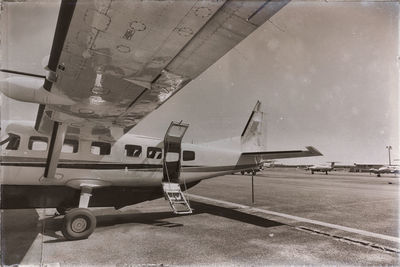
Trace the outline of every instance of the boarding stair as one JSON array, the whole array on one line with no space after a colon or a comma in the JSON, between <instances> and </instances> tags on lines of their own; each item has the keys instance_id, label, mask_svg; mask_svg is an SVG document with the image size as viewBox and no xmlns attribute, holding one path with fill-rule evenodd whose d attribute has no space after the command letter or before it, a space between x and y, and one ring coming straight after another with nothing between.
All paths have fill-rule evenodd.
<instances>
[{"instance_id":1,"label":"boarding stair","mask_svg":"<svg viewBox=\"0 0 400 267\"><path fill-rule=\"evenodd\" d=\"M187 199L183 193L180 185L181 161L181 143L184 135L189 125L181 122L171 122L171 123L165 135L164 142L163 172L162 188L165 198L169 203L172 209L175 214L191 214L192 210ZM185 181L183 181L184 186L186 187Z\"/></svg>"},{"instance_id":2,"label":"boarding stair","mask_svg":"<svg viewBox=\"0 0 400 267\"><path fill-rule=\"evenodd\" d=\"M172 209L175 214L191 214L192 210L180 187L181 186L177 183L163 182L162 184L164 193L166 200L168 200Z\"/></svg>"}]
</instances>

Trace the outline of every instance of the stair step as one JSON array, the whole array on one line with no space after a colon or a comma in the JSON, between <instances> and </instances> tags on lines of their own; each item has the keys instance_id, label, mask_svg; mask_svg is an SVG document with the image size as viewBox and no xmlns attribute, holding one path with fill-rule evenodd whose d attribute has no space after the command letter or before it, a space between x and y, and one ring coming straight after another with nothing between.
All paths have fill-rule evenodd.
<instances>
[{"instance_id":1,"label":"stair step","mask_svg":"<svg viewBox=\"0 0 400 267\"><path fill-rule=\"evenodd\" d=\"M172 201L173 204L186 204L186 202L184 201Z\"/></svg>"},{"instance_id":2,"label":"stair step","mask_svg":"<svg viewBox=\"0 0 400 267\"><path fill-rule=\"evenodd\" d=\"M192 210L182 191L181 190L180 185L177 183L164 183L163 181L162 186L166 200L168 200L172 209L175 214L191 214Z\"/></svg>"}]
</instances>

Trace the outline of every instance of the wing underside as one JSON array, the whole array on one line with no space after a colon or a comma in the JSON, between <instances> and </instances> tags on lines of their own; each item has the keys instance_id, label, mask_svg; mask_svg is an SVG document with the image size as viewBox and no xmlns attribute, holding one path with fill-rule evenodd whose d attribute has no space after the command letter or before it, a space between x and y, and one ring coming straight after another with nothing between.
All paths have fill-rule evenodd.
<instances>
[{"instance_id":1,"label":"wing underside","mask_svg":"<svg viewBox=\"0 0 400 267\"><path fill-rule=\"evenodd\" d=\"M319 151L310 145L309 147L307 147L306 146L307 150L297 150L281 151L277 151L255 152L246 152L242 153L242 156L247 157L253 157L257 158L261 161L272 159L294 158L303 157L320 156L324 155Z\"/></svg>"},{"instance_id":2,"label":"wing underside","mask_svg":"<svg viewBox=\"0 0 400 267\"><path fill-rule=\"evenodd\" d=\"M62 0L61 7L48 68L50 74L46 79L44 88L52 93L74 100L74 104L66 105L40 105L35 129L45 132L51 131L51 121L55 120L68 123L68 131L89 127L92 134L111 134L110 128L118 128L127 131L133 127L148 114L157 108L188 83L194 79L282 8L289 1L228 1L202 0L174 1L82 0L72 1Z\"/></svg>"}]
</instances>

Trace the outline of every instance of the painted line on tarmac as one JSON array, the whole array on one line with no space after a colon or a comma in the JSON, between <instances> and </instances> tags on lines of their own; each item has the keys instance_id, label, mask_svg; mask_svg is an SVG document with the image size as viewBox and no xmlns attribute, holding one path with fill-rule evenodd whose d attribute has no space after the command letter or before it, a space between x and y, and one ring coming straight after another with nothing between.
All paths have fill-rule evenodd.
<instances>
[{"instance_id":1,"label":"painted line on tarmac","mask_svg":"<svg viewBox=\"0 0 400 267\"><path fill-rule=\"evenodd\" d=\"M191 198L195 199L208 201L212 202L226 205L231 206L236 208L245 209L250 211L262 213L292 219L297 221L304 222L331 228L344 231L358 234L371 237L382 239L394 242L400 243L400 238L367 231L348 227L314 220L296 216L277 212L258 208L231 202L211 198L190 194L186 194Z\"/></svg>"}]
</instances>

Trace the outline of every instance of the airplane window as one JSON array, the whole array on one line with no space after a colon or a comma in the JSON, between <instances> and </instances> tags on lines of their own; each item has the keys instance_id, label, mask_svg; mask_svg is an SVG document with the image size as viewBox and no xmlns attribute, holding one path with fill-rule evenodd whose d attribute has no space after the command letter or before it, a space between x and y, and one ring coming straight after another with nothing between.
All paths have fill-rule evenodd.
<instances>
[{"instance_id":1,"label":"airplane window","mask_svg":"<svg viewBox=\"0 0 400 267\"><path fill-rule=\"evenodd\" d=\"M183 151L183 161L190 161L195 160L195 152L193 151Z\"/></svg>"},{"instance_id":2,"label":"airplane window","mask_svg":"<svg viewBox=\"0 0 400 267\"><path fill-rule=\"evenodd\" d=\"M100 155L100 147L96 146L92 146L91 149L91 153L95 155Z\"/></svg>"},{"instance_id":3,"label":"airplane window","mask_svg":"<svg viewBox=\"0 0 400 267\"><path fill-rule=\"evenodd\" d=\"M109 155L111 152L111 144L109 143L104 142L100 142L96 141L97 142L92 142L91 147L91 153L97 155Z\"/></svg>"},{"instance_id":4,"label":"airplane window","mask_svg":"<svg viewBox=\"0 0 400 267\"><path fill-rule=\"evenodd\" d=\"M4 140L0 142L0 145L8 144L7 145L5 149L8 150L17 150L19 148L20 140L20 136L19 136L15 134L9 133L8 137Z\"/></svg>"},{"instance_id":5,"label":"airplane window","mask_svg":"<svg viewBox=\"0 0 400 267\"><path fill-rule=\"evenodd\" d=\"M47 137L35 136L31 136L28 143L28 148L29 150L40 151L47 151L48 139Z\"/></svg>"},{"instance_id":6,"label":"airplane window","mask_svg":"<svg viewBox=\"0 0 400 267\"><path fill-rule=\"evenodd\" d=\"M153 147L148 147L147 150L147 158L157 159L161 159L162 157L162 150L161 148Z\"/></svg>"},{"instance_id":7,"label":"airplane window","mask_svg":"<svg viewBox=\"0 0 400 267\"><path fill-rule=\"evenodd\" d=\"M140 156L142 152L142 147L137 145L125 145L126 155L128 157L140 157Z\"/></svg>"},{"instance_id":8,"label":"airplane window","mask_svg":"<svg viewBox=\"0 0 400 267\"><path fill-rule=\"evenodd\" d=\"M65 139L62 148L61 152L66 153L76 153L78 152L79 142L78 140L69 139Z\"/></svg>"}]
</instances>

